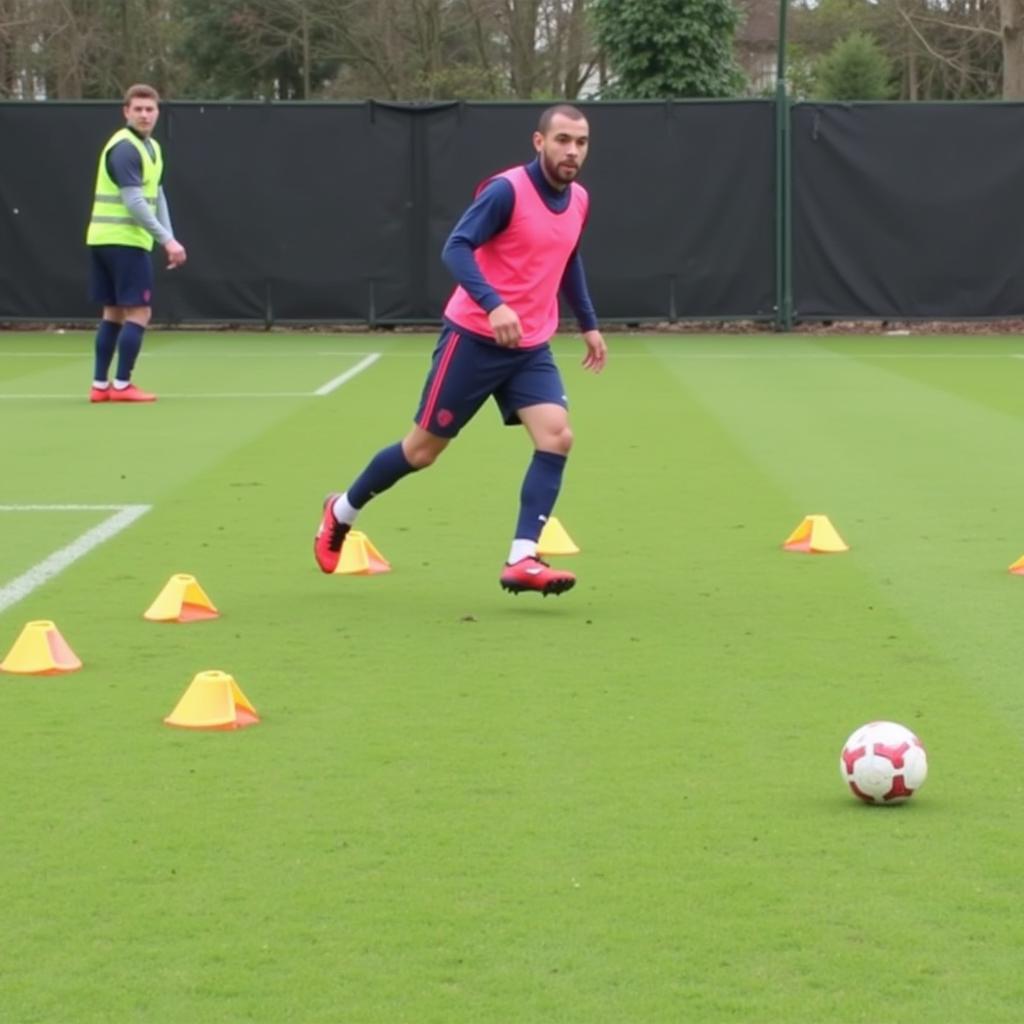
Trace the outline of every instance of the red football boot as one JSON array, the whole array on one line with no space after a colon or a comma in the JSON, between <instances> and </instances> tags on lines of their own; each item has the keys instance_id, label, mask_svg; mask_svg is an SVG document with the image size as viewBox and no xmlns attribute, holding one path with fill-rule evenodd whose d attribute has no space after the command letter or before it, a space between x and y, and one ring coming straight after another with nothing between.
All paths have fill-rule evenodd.
<instances>
[{"instance_id":1,"label":"red football boot","mask_svg":"<svg viewBox=\"0 0 1024 1024\"><path fill-rule=\"evenodd\" d=\"M326 574L334 573L339 562L344 539L350 529L350 524L337 522L333 512L333 505L339 494L333 493L328 495L324 502L322 519L314 540L314 554L320 569Z\"/></svg>"},{"instance_id":2,"label":"red football boot","mask_svg":"<svg viewBox=\"0 0 1024 1024\"><path fill-rule=\"evenodd\" d=\"M89 402L94 403L108 402L110 395L111 387L103 388L98 388L93 386L90 390Z\"/></svg>"},{"instance_id":3,"label":"red football boot","mask_svg":"<svg viewBox=\"0 0 1024 1024\"><path fill-rule=\"evenodd\" d=\"M157 400L157 396L152 393L146 392L140 389L133 384L129 384L127 388L119 389L112 386L108 389L109 401L114 402L153 402Z\"/></svg>"},{"instance_id":4,"label":"red football boot","mask_svg":"<svg viewBox=\"0 0 1024 1024\"><path fill-rule=\"evenodd\" d=\"M526 591L534 591L546 596L551 593L557 595L569 590L576 584L576 578L571 572L553 569L545 562L537 558L526 557L513 564L506 564L500 578L500 584L503 589L516 594Z\"/></svg>"}]
</instances>

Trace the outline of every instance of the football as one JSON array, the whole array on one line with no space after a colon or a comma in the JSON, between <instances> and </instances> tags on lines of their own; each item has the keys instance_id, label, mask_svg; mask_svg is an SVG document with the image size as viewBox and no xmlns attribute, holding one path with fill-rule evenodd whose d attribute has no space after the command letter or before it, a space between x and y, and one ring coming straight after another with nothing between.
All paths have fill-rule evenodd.
<instances>
[{"instance_id":1,"label":"football","mask_svg":"<svg viewBox=\"0 0 1024 1024\"><path fill-rule=\"evenodd\" d=\"M840 757L840 771L844 781L855 796L866 803L884 805L905 802L922 786L927 774L927 756L924 746L912 731L897 723L886 721L875 721L862 726L850 735L842 749Z\"/></svg>"}]
</instances>

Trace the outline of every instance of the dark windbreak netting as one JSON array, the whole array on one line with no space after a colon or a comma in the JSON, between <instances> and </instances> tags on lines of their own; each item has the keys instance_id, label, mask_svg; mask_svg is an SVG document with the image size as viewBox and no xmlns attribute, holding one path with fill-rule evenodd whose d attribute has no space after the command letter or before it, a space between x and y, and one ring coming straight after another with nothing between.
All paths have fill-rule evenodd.
<instances>
[{"instance_id":1,"label":"dark windbreak netting","mask_svg":"<svg viewBox=\"0 0 1024 1024\"><path fill-rule=\"evenodd\" d=\"M1024 104L885 104L797 104L792 111L792 281L794 313L797 318L991 318L1024 314L1024 246L1020 242L1024 216Z\"/></svg>"},{"instance_id":2,"label":"dark windbreak netting","mask_svg":"<svg viewBox=\"0 0 1024 1024\"><path fill-rule=\"evenodd\" d=\"M158 265L154 317L163 322L321 320L385 323L436 321L453 284L439 257L447 233L485 176L533 157L531 135L544 104L369 104L164 103L156 135L165 148L167 192L176 234L189 250L189 263L169 274ZM591 122L592 152L581 179L592 194L591 216L581 249L598 313L606 319L773 317L775 277L774 108L768 101L706 102L582 104ZM88 295L84 239L99 149L122 122L118 103L0 103L0 319L76 319L96 316Z\"/></svg>"}]
</instances>

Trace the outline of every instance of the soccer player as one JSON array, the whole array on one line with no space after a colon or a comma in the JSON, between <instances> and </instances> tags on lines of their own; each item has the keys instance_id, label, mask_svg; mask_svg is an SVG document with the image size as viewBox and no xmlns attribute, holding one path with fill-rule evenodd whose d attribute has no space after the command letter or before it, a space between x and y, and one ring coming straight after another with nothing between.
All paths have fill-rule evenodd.
<instances>
[{"instance_id":1,"label":"soccer player","mask_svg":"<svg viewBox=\"0 0 1024 1024\"><path fill-rule=\"evenodd\" d=\"M136 387L130 379L151 315L153 276L151 256L155 241L162 244L170 270L186 262L186 250L174 237L167 200L162 187L163 165L161 146L151 137L159 116L159 95L153 87L135 83L126 92L123 109L126 125L111 136L100 153L92 210L86 240L90 255L90 291L92 300L103 305L102 318L96 334L94 378L90 394L90 402L153 402L157 397ZM112 388L108 376L116 352L118 361Z\"/></svg>"},{"instance_id":2,"label":"soccer player","mask_svg":"<svg viewBox=\"0 0 1024 1024\"><path fill-rule=\"evenodd\" d=\"M507 425L523 424L535 448L521 488L518 522L500 583L506 591L559 594L575 586L574 574L553 568L536 556L539 536L556 503L572 439L563 384L548 343L558 326L558 296L560 289L577 318L586 348L582 366L596 373L604 368L608 354L589 295L578 245L588 215L588 193L575 181L589 152L589 126L583 112L564 103L544 110L532 138L537 157L530 163L500 173L485 182L448 237L441 257L458 283L445 308L443 324L412 427L401 441L379 451L345 492L328 494L314 545L315 559L325 574L336 570L346 534L367 502L410 473L431 465L491 395Z\"/></svg>"}]
</instances>

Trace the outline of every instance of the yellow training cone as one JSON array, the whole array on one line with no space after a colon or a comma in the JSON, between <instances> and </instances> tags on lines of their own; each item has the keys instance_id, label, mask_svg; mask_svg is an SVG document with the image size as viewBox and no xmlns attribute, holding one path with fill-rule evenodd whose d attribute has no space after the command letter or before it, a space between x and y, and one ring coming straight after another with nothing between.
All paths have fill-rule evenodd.
<instances>
[{"instance_id":1,"label":"yellow training cone","mask_svg":"<svg viewBox=\"0 0 1024 1024\"><path fill-rule=\"evenodd\" d=\"M836 553L848 551L849 547L844 542L826 515L808 515L783 544L784 549L790 551L813 553Z\"/></svg>"},{"instance_id":2,"label":"yellow training cone","mask_svg":"<svg viewBox=\"0 0 1024 1024\"><path fill-rule=\"evenodd\" d=\"M558 519L552 516L548 518L541 532L538 542L537 552L541 555L569 555L579 553L580 549L574 542Z\"/></svg>"},{"instance_id":3,"label":"yellow training cone","mask_svg":"<svg viewBox=\"0 0 1024 1024\"><path fill-rule=\"evenodd\" d=\"M158 622L177 622L181 623L218 618L219 612L193 575L177 574L172 576L153 603L143 615L146 620Z\"/></svg>"},{"instance_id":4,"label":"yellow training cone","mask_svg":"<svg viewBox=\"0 0 1024 1024\"><path fill-rule=\"evenodd\" d=\"M367 575L389 572L392 567L375 547L366 535L360 531L350 530L344 541L340 558L334 574Z\"/></svg>"},{"instance_id":5,"label":"yellow training cone","mask_svg":"<svg viewBox=\"0 0 1024 1024\"><path fill-rule=\"evenodd\" d=\"M164 721L168 725L185 728L215 730L228 730L241 728L260 722L255 710L232 676L219 670L211 670L198 673L173 711Z\"/></svg>"},{"instance_id":6,"label":"yellow training cone","mask_svg":"<svg viewBox=\"0 0 1024 1024\"><path fill-rule=\"evenodd\" d=\"M1024 556L1020 556L1009 568L1009 572L1013 574L1024 575Z\"/></svg>"},{"instance_id":7,"label":"yellow training cone","mask_svg":"<svg viewBox=\"0 0 1024 1024\"><path fill-rule=\"evenodd\" d=\"M0 670L16 674L53 675L76 671L82 667L82 662L73 652L52 621L40 620L27 623L5 659L0 664Z\"/></svg>"}]
</instances>

